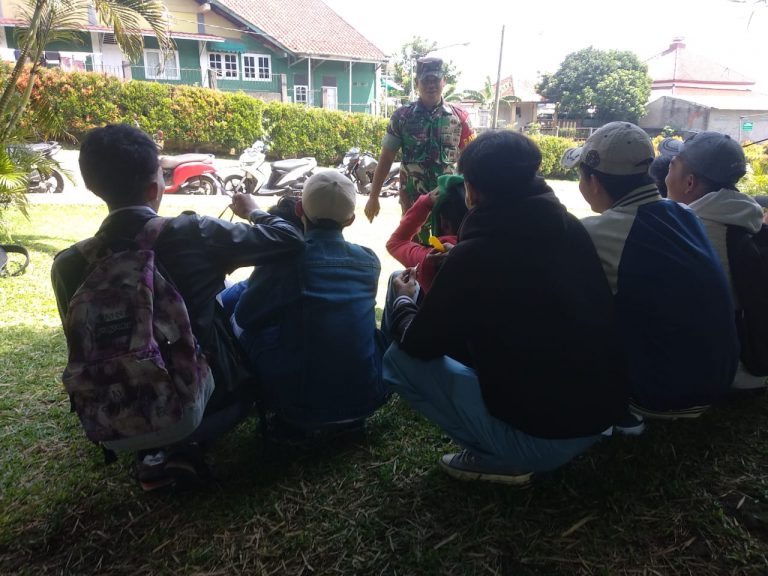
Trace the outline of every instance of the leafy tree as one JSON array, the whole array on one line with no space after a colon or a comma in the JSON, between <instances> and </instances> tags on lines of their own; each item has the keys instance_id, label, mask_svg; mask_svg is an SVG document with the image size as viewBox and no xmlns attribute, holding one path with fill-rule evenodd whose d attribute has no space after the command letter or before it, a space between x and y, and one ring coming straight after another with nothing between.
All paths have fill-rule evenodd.
<instances>
[{"instance_id":1,"label":"leafy tree","mask_svg":"<svg viewBox=\"0 0 768 576\"><path fill-rule=\"evenodd\" d=\"M400 51L394 62L394 81L404 87L403 95L410 97L412 85L412 75L415 85L415 72L416 60L433 52L438 47L436 42L416 36L411 41L402 45ZM459 74L455 66L450 60L444 63L446 71L445 77L446 85L455 85L457 81Z\"/></svg>"},{"instance_id":2,"label":"leafy tree","mask_svg":"<svg viewBox=\"0 0 768 576\"><path fill-rule=\"evenodd\" d=\"M571 117L580 118L592 116L602 122L621 120L636 122L645 112L645 106L650 96L651 80L647 72L647 67L634 53L627 51L609 50L605 51L589 47L568 55L554 74L544 76L536 88L541 95L557 104L558 112Z\"/></svg>"},{"instance_id":3,"label":"leafy tree","mask_svg":"<svg viewBox=\"0 0 768 576\"><path fill-rule=\"evenodd\" d=\"M56 41L77 41L75 30L81 28L83 16L92 6L103 23L113 29L117 43L128 56L135 60L141 53L143 42L141 30L148 25L156 36L161 50L169 50L172 44L167 30L166 9L161 0L23 0L20 4L21 19L26 21L26 26L19 28L17 33L20 56L9 75L1 79L0 90L0 215L11 205L25 211L26 176L30 172L31 164L40 163L44 160L38 156L20 153L18 145L30 137L18 124L28 106L43 54L47 46ZM39 133L47 134L60 132L63 128L58 124L56 111L47 106L44 95L30 108L36 119L31 123Z\"/></svg>"}]
</instances>

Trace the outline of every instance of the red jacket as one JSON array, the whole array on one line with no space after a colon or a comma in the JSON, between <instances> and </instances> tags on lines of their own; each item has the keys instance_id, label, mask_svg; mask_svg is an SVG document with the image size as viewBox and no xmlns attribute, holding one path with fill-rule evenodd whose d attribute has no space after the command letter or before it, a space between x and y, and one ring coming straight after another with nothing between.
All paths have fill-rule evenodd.
<instances>
[{"instance_id":1,"label":"red jacket","mask_svg":"<svg viewBox=\"0 0 768 576\"><path fill-rule=\"evenodd\" d=\"M430 216L433 205L430 195L425 194L420 196L407 212L403 216L400 223L387 242L386 249L392 256L407 268L418 265L417 278L421 288L427 293L430 288L437 272L434 262L426 258L434 249L430 246L425 246L412 240ZM455 245L458 237L454 235L439 236L441 242Z\"/></svg>"}]
</instances>

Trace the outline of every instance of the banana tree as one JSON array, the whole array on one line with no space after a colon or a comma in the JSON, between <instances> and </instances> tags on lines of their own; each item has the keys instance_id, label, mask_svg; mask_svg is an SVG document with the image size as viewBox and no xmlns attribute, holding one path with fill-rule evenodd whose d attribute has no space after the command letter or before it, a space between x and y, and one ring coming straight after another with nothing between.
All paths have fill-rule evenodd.
<instances>
[{"instance_id":1,"label":"banana tree","mask_svg":"<svg viewBox=\"0 0 768 576\"><path fill-rule=\"evenodd\" d=\"M19 27L17 35L19 54L16 64L0 85L0 227L2 227L2 213L10 206L25 208L26 175L30 172L29 162L37 160L28 156L13 154L8 148L24 142L27 136L19 126L23 114L30 104L30 98L46 47L57 41L77 41L76 31L81 28L83 18L92 6L103 23L113 29L116 41L125 54L134 61L140 56L143 45L142 30L149 28L157 38L161 50L168 51L172 46L167 24L166 9L162 0L22 0L18 8L26 26ZM34 103L35 123L39 132L57 132L63 128L58 125L56 112L47 107L44 98Z\"/></svg>"}]
</instances>

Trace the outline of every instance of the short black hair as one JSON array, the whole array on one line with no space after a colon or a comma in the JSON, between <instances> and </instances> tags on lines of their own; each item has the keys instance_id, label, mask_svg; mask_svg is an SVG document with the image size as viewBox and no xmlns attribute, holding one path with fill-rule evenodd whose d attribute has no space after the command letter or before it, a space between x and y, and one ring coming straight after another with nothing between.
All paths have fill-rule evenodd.
<instances>
[{"instance_id":1,"label":"short black hair","mask_svg":"<svg viewBox=\"0 0 768 576\"><path fill-rule=\"evenodd\" d=\"M651 164L649 166L649 174L656 184L662 197L667 197L668 193L665 180L669 171L669 167L673 157L671 156L660 155L655 157Z\"/></svg>"},{"instance_id":2,"label":"short black hair","mask_svg":"<svg viewBox=\"0 0 768 576\"><path fill-rule=\"evenodd\" d=\"M158 151L155 143L145 132L126 124L114 124L94 129L87 133L81 144L79 158L79 165L84 182L88 189L101 198L110 206L127 206L138 203L144 203L144 195L146 187L156 176L159 165Z\"/></svg>"},{"instance_id":3,"label":"short black hair","mask_svg":"<svg viewBox=\"0 0 768 576\"><path fill-rule=\"evenodd\" d=\"M292 224L295 227L301 231L303 231L303 224L300 217L296 213L295 207L299 200L298 198L291 196L282 196L276 204L268 209L267 212L273 215L278 216Z\"/></svg>"},{"instance_id":4,"label":"short black hair","mask_svg":"<svg viewBox=\"0 0 768 576\"><path fill-rule=\"evenodd\" d=\"M482 133L463 150L458 161L458 171L463 174L465 179L480 195L489 200L517 195L519 187L528 185L533 181L540 166L542 158L541 153L535 142L523 134L509 130L490 130Z\"/></svg>"},{"instance_id":5,"label":"short black hair","mask_svg":"<svg viewBox=\"0 0 768 576\"><path fill-rule=\"evenodd\" d=\"M617 175L607 174L596 170L581 162L579 166L586 178L593 175L598 179L608 194L614 202L618 201L631 192L643 186L655 183L652 177L646 172L629 175Z\"/></svg>"},{"instance_id":6,"label":"short black hair","mask_svg":"<svg viewBox=\"0 0 768 576\"><path fill-rule=\"evenodd\" d=\"M453 235L457 234L462 222L468 211L465 198L465 188L463 182L457 182L447 188L445 197L439 205L437 212L438 218L438 223L440 217L444 218L451 227ZM447 232L441 229L433 232L437 235L443 235Z\"/></svg>"}]
</instances>

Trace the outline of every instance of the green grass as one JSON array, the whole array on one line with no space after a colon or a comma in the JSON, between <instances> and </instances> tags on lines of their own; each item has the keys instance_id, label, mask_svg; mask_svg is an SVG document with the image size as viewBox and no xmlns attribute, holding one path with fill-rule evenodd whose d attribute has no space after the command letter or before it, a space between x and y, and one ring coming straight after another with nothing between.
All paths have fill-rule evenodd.
<instances>
[{"instance_id":1,"label":"green grass","mask_svg":"<svg viewBox=\"0 0 768 576\"><path fill-rule=\"evenodd\" d=\"M0 280L0 574L447 574L502 574L528 576L584 574L708 575L768 573L768 411L764 396L734 401L693 422L653 423L641 438L612 438L526 491L457 482L441 474L435 465L440 455L456 448L440 432L396 398L373 417L364 437L341 444L276 449L262 443L254 417L219 442L211 451L215 480L201 491L145 495L131 478L128 456L107 467L99 450L86 440L58 379L67 354L49 281L50 262L57 251L95 231L105 211L102 207L32 205L32 221L13 220L14 240L30 248L33 264L24 276Z\"/></svg>"}]
</instances>

